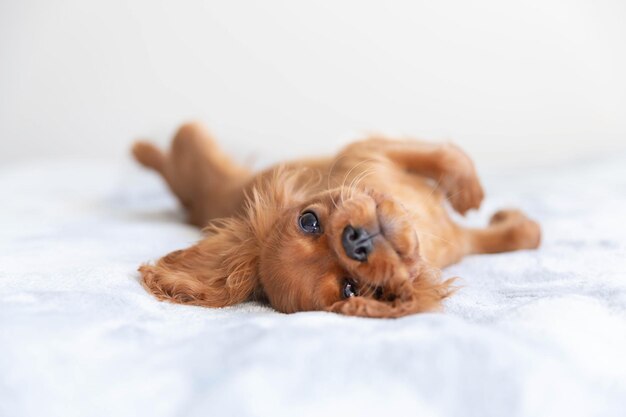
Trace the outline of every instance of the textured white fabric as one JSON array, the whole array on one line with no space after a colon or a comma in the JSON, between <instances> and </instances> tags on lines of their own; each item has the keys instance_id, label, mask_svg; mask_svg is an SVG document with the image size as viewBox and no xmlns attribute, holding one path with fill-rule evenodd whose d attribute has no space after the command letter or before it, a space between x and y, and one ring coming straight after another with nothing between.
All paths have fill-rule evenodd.
<instances>
[{"instance_id":1,"label":"textured white fabric","mask_svg":"<svg viewBox=\"0 0 626 417\"><path fill-rule=\"evenodd\" d=\"M137 265L193 243L201 233L181 223L182 214L157 177L127 164L90 163L74 161L36 163L3 168L0 176L0 416L320 416L324 415L497 416L624 416L626 404L626 157L525 172L485 172L482 177L489 195L481 211L463 221L482 225L493 211L503 206L519 206L543 224L544 240L540 250L469 258L445 271L445 276L461 276L462 289L448 301L446 313L411 316L396 320L351 318L319 312L284 315L254 303L223 309L196 308L157 302L138 283Z\"/></svg>"}]
</instances>

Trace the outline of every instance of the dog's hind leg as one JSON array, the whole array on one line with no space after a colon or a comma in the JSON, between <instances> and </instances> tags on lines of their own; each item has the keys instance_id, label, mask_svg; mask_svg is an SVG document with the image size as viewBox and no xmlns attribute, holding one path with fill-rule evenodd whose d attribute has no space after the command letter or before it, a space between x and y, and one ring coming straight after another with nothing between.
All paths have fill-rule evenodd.
<instances>
[{"instance_id":1,"label":"dog's hind leg","mask_svg":"<svg viewBox=\"0 0 626 417\"><path fill-rule=\"evenodd\" d=\"M180 127L173 140L169 152L164 152L149 142L139 141L134 144L132 151L135 159L143 165L160 173L172 191L187 210L190 223L202 227L214 218L228 216L238 210L243 201L243 187L250 178L250 172L235 163L221 151L205 128L198 123L189 123Z\"/></svg>"},{"instance_id":2,"label":"dog's hind leg","mask_svg":"<svg viewBox=\"0 0 626 417\"><path fill-rule=\"evenodd\" d=\"M497 212L492 216L488 227L481 229L463 229L466 239L468 254L475 254L496 253L527 249L534 249L539 246L541 238L541 230L539 224L529 218L522 211L510 209L512 210L501 210Z\"/></svg>"}]
</instances>

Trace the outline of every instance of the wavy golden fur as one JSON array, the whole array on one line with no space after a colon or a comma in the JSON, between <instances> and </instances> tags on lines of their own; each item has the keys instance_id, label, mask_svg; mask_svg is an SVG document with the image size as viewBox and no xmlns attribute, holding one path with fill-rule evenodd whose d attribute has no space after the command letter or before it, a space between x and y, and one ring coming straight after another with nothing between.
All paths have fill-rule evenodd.
<instances>
[{"instance_id":1,"label":"wavy golden fur","mask_svg":"<svg viewBox=\"0 0 626 417\"><path fill-rule=\"evenodd\" d=\"M368 317L394 317L440 309L442 300L453 292L452 279L442 280L439 269L473 253L489 253L536 248L540 240L540 227L518 210L501 210L494 215L488 227L481 229L464 228L452 221L444 204L446 199L459 214L480 207L483 191L471 160L456 146L449 144L432 144L410 140L369 139L351 144L333 158L309 159L279 165L255 174L237 165L221 152L206 130L200 124L188 124L180 127L167 154L147 142L137 142L133 148L135 159L160 173L187 211L192 224L205 228L206 236L192 247L170 253L153 264L140 266L143 286L160 300L211 307L222 307L252 300L265 301L281 312L321 310Z\"/></svg>"}]
</instances>

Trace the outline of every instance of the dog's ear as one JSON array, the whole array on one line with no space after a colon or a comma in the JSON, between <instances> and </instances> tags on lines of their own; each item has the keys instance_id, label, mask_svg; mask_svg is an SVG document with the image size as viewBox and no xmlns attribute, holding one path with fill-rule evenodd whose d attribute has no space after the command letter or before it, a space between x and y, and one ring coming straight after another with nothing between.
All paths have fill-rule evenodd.
<instances>
[{"instance_id":1,"label":"dog's ear","mask_svg":"<svg viewBox=\"0 0 626 417\"><path fill-rule=\"evenodd\" d=\"M174 302L212 307L220 307L232 305L252 299L254 295L261 295L258 275L261 247L285 208L291 206L302 197L298 191L305 182L301 173L279 168L269 178L257 181L246 197L246 203L240 215L212 222L205 230L207 234L203 240L188 249L175 251L158 260L155 265L143 265L139 270L142 276L142 283L146 289L160 299Z\"/></svg>"},{"instance_id":2,"label":"dog's ear","mask_svg":"<svg viewBox=\"0 0 626 417\"><path fill-rule=\"evenodd\" d=\"M257 270L258 258L258 247L252 236L250 228L241 220L230 218L212 226L203 240L189 248L172 252L157 261L155 265L142 265L139 270L142 276L142 283L145 288L159 299L180 303L213 307L223 307L243 302L251 299L258 282Z\"/></svg>"}]
</instances>

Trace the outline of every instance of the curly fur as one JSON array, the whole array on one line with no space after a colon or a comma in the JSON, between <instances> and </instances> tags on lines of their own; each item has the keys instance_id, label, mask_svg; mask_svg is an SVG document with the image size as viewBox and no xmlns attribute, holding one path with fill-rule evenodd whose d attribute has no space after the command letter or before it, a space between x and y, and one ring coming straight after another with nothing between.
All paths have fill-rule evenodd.
<instances>
[{"instance_id":1,"label":"curly fur","mask_svg":"<svg viewBox=\"0 0 626 417\"><path fill-rule=\"evenodd\" d=\"M205 237L190 248L173 252L139 269L144 287L161 300L210 307L223 307L251 300L265 301L281 312L320 310L369 317L398 317L409 314L442 309L442 300L454 293L453 279L442 280L440 268L456 262L469 253L489 253L538 247L540 237L540 227L518 210L503 210L494 215L489 226L483 229L468 229L453 223L444 204L445 199L460 213L479 206L484 194L471 161L457 146L431 144L409 140L390 140L378 137L352 144L333 158L311 159L280 165L256 174L238 166L219 150L207 132L199 124L187 124L178 131L168 155L146 142L137 142L132 150L138 162L160 173L189 214L190 222L204 228ZM371 231L374 248L365 262L348 257L340 235L349 224ZM321 221L323 232L309 237L299 229L297 219L304 211L314 211ZM345 298L342 291L348 279L358 287L358 296Z\"/></svg>"}]
</instances>

